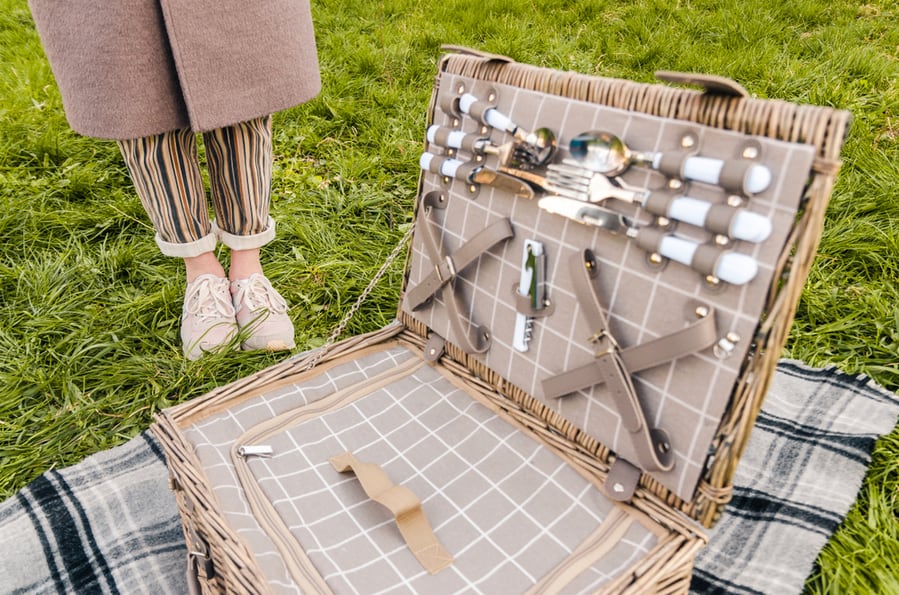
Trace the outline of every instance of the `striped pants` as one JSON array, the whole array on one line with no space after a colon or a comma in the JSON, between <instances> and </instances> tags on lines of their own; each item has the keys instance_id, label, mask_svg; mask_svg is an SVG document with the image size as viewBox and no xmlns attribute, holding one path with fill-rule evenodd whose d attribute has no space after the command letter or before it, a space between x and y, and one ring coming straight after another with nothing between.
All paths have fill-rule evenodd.
<instances>
[{"instance_id":1,"label":"striped pants","mask_svg":"<svg viewBox=\"0 0 899 595\"><path fill-rule=\"evenodd\" d=\"M211 219L197 151L196 134L187 128L152 136L118 142L138 195L156 231L156 242L163 254L182 258L196 256L214 250L218 239L231 249L240 250L257 248L272 240L275 232L274 222L269 215L273 155L271 115L202 134L210 183L210 195L215 219Z\"/></svg>"}]
</instances>

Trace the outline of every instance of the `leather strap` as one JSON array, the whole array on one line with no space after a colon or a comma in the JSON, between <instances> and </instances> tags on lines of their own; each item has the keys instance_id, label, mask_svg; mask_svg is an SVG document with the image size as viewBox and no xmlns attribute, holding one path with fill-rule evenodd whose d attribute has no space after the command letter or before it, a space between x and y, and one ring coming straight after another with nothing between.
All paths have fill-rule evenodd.
<instances>
[{"instance_id":1,"label":"leather strap","mask_svg":"<svg viewBox=\"0 0 899 595\"><path fill-rule=\"evenodd\" d=\"M550 303L543 304L541 307L534 307L531 296L527 295L523 295L518 291L519 287L516 283L512 289L512 297L515 303L515 308L516 312L523 314L529 317L536 318L548 317L554 313L554 304Z\"/></svg>"},{"instance_id":2,"label":"leather strap","mask_svg":"<svg viewBox=\"0 0 899 595\"><path fill-rule=\"evenodd\" d=\"M451 255L442 256L437 234L437 229L431 218L434 209L433 202L439 200L434 196L440 193L429 193L424 196L417 230L429 259L434 265L434 270L415 286L408 290L406 294L407 303L413 311L419 309L434 297L436 293L454 282L456 275L470 265L495 245L512 237L514 233L508 217L498 220L481 231L461 246ZM489 346L490 337L487 328L472 323L470 328L466 328L462 318L463 308L459 305L457 293L453 292L445 301L452 327L463 349L470 353L483 353Z\"/></svg>"},{"instance_id":3,"label":"leather strap","mask_svg":"<svg viewBox=\"0 0 899 595\"><path fill-rule=\"evenodd\" d=\"M683 329L638 345L620 349L620 357L626 369L633 373L648 369L693 353L712 347L718 340L714 309L705 305L707 313ZM596 368L593 362L543 380L542 385L544 396L548 398L558 398L605 382L604 378Z\"/></svg>"},{"instance_id":4,"label":"leather strap","mask_svg":"<svg viewBox=\"0 0 899 595\"><path fill-rule=\"evenodd\" d=\"M367 496L392 512L400 532L414 556L431 575L451 565L453 558L436 537L422 509L420 501L411 490L403 486L393 484L384 470L376 464L360 462L352 453L348 452L328 459L333 467L340 473L351 472L355 474Z\"/></svg>"},{"instance_id":5,"label":"leather strap","mask_svg":"<svg viewBox=\"0 0 899 595\"><path fill-rule=\"evenodd\" d=\"M598 278L598 264L591 250L586 250L581 254L575 253L570 260L573 289L587 324L595 332L589 339L592 343L605 346L597 352L593 365L597 373L605 382L625 427L631 435L636 453L637 462L644 470L670 470L674 463L673 453L667 433L663 430L650 427L634 387L628 370L622 360L618 344L610 334L605 313L599 299L599 292L596 282Z\"/></svg>"}]
</instances>

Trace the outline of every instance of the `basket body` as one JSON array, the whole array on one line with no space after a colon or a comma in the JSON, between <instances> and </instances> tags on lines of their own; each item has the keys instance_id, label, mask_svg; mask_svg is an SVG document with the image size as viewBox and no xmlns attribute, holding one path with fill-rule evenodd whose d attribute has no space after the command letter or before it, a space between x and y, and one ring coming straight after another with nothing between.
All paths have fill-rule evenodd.
<instances>
[{"instance_id":1,"label":"basket body","mask_svg":"<svg viewBox=\"0 0 899 595\"><path fill-rule=\"evenodd\" d=\"M454 52L442 58L427 121L444 131L424 144L432 159L420 178L416 222L396 323L375 333L346 339L322 354L295 358L160 414L153 428L166 451L199 586L205 592L345 592L395 588L435 593L506 587L506 592L678 593L687 591L694 556L729 498L733 472L773 373L818 241L848 119L845 112L741 97L725 81L701 79L713 92L584 76L518 64L501 57ZM571 165L584 131L608 131L641 151L720 158L735 167L763 166L771 176L764 190L749 192L725 183L698 182L635 164L616 177L615 185L654 195L688 196L728 214L736 204L772 224L764 241L721 240L726 233L691 223L664 224L648 205L602 200L600 205L626 217L623 229L574 220L544 207L543 198L560 196L559 183L546 187L547 164ZM447 560L430 570L396 520L410 517L387 506L328 459L345 450L380 465L390 479L415 493ZM549 129L557 145L548 162L522 164L471 142L485 137L495 149L516 145L516 130L498 128L498 113L522 130ZM721 282L716 273L723 252L751 259L758 267L750 282ZM662 235L686 240L710 257L686 263L657 257ZM449 132L468 139L459 148L450 147ZM441 163L461 163L460 170L441 170ZM527 321L526 340L517 324Z\"/></svg>"}]
</instances>

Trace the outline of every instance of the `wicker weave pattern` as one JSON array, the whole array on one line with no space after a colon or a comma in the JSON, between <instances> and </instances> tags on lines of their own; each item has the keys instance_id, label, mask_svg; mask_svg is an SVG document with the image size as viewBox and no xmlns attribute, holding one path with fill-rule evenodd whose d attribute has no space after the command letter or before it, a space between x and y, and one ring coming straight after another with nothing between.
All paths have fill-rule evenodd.
<instances>
[{"instance_id":1,"label":"wicker weave pattern","mask_svg":"<svg viewBox=\"0 0 899 595\"><path fill-rule=\"evenodd\" d=\"M603 593L686 593L695 555L705 540L683 513L711 526L730 496L732 474L766 391L793 318L793 313L818 242L848 120L847 112L775 101L709 96L694 90L593 77L512 63L506 59L452 54L440 61L440 74L428 118L434 120L437 93L447 91L450 78L457 77L488 87L508 86L671 120L688 126L698 125L811 146L813 176L799 200L799 216L769 266L774 283L762 300L762 321L749 331L754 346L732 365L736 379L723 399L727 405L711 441L715 454L701 464L700 477L693 498L681 498L671 489L645 473L632 503L635 510L655 520L661 529L656 546L629 569L604 586ZM347 360L370 356L370 348L398 336L403 344L421 350L430 331L423 322L398 309L399 323L367 335L351 337L334 345L323 358L320 353L291 359L160 414L153 428L166 453L190 548L209 552L211 577L205 575L207 567L199 563L203 593L267 593L286 576L287 571L263 567L278 557L256 558L254 551L272 547L251 536L259 530L233 524L233 508L241 496L217 489L215 473L205 466L215 464L213 449L198 448L186 437L191 427L228 419L230 411L260 403L260 394L290 394L289 386L304 383ZM449 342L440 365L468 394L547 447L590 482L603 481L614 457L610 448L539 400L539 394L510 382L508 369L496 370L486 365L483 357L471 357ZM620 315L612 324L627 328ZM267 416L278 411L275 398ZM534 380L517 382L533 388Z\"/></svg>"},{"instance_id":2,"label":"wicker weave pattern","mask_svg":"<svg viewBox=\"0 0 899 595\"><path fill-rule=\"evenodd\" d=\"M441 79L435 88L428 121L444 117L438 106L438 94L455 91L450 82L457 76L466 81L469 89L503 89L502 85L568 98L684 123L697 124L762 138L808 145L813 153L812 176L799 201L800 216L788 232L778 255L764 259L772 263L769 278L775 280L762 300L761 321L748 333L741 331L751 349L742 353L743 361L735 365L739 375L719 400L727 405L711 441L713 453L701 466L700 480L691 495L688 483L644 474L641 484L671 504L708 526L712 525L729 499L733 472L766 392L793 318L795 308L819 240L825 211L839 163L839 153L849 120L848 112L777 101L707 95L696 90L594 77L476 56L450 54L441 63ZM571 436L573 442L600 456L609 456L609 450L569 420L541 403L537 407L550 425ZM451 352L474 373L506 386L510 396L528 401L533 393L510 381L480 359L451 348ZM398 317L412 327L427 333L427 326L401 309ZM547 123L524 113L528 125L543 126ZM422 176L421 191L428 187L428 176ZM415 264L413 251L409 267Z\"/></svg>"},{"instance_id":3,"label":"wicker weave pattern","mask_svg":"<svg viewBox=\"0 0 899 595\"><path fill-rule=\"evenodd\" d=\"M650 421L669 432L676 457L674 470L651 475L681 498L691 499L717 428L749 348L782 247L792 227L806 173L811 167L814 148L652 117L495 84L486 84L447 74L440 87L441 95L463 88L479 96L496 95L498 108L529 130L543 125L555 130L563 154L571 137L583 131L602 129L641 142L641 149L663 151L680 149L681 138L688 133L695 139L701 155L738 158L745 145L757 147L776 180L770 189L748 200L748 208L773 220L776 229L763 244L736 243L734 249L758 259L761 273L746 286L709 286L702 275L679 263L670 263L662 270L646 261L647 255L627 239L541 211L534 203L485 187L472 199L468 184L427 174L422 181L422 192L439 191L448 195L447 206L439 215L443 242L449 253L484 226L503 216L511 218L516 237L482 257L478 264L457 276L454 289L467 297L470 318L479 323L489 321L492 343L482 363L545 404L549 408L629 460L634 460L630 435L621 428L619 413L602 386L560 399L543 399L540 382L543 378L590 363L595 358L572 286L567 264L571 255L591 247L598 259L612 330L621 346L632 346L677 330L694 319L697 302L716 308L720 337L731 331L742 338L729 358L717 358L711 349L633 376ZM557 310L536 324L529 352L519 353L511 347L515 313L513 287L518 279L524 239L534 237L545 244L548 257L548 293ZM433 331L455 342L443 300L438 297L434 306L411 313ZM414 242L408 282L414 287L434 266L419 240ZM633 186L664 188L665 176L644 168L632 168L622 177ZM724 202L727 194L710 185L690 184L689 195L716 203ZM700 242L710 241L710 233L681 224L676 231ZM455 117L438 111L433 115L438 124L449 126ZM480 127L471 118L463 118L463 131L474 132ZM637 218L650 224L652 217L630 208ZM628 213L627 205L615 205Z\"/></svg>"},{"instance_id":4,"label":"wicker weave pattern","mask_svg":"<svg viewBox=\"0 0 899 595\"><path fill-rule=\"evenodd\" d=\"M289 426L262 440L276 450L273 458L251 458L247 463L260 489L274 502L279 514L322 575L339 592L408 588L411 592L450 593L472 587L495 593L502 588L490 582L492 576L513 591L523 591L565 558L609 512L612 507L591 484L562 459L491 412L429 366L417 367L368 394L367 386L378 370L389 372L409 361L409 349L399 347L340 365L317 378L264 392L235 410L192 426L189 433L219 494L236 494L245 489L234 475L228 453L234 438L253 426L253 410L268 411L267 419L287 401L299 404L322 388L343 386L365 369L362 394L325 414ZM329 455L351 450L360 460L377 461L395 482L407 486L419 496L436 532L457 559L449 569L432 578L415 564L388 516L375 503L367 500L353 479L337 474L328 463ZM589 591L603 585L649 551L656 540L652 531L634 526L621 543L622 551L603 560L604 565L593 568L584 582ZM279 557L276 549L258 550L251 534L256 529L242 499L230 498L224 513L250 544L259 563L270 569Z\"/></svg>"}]
</instances>

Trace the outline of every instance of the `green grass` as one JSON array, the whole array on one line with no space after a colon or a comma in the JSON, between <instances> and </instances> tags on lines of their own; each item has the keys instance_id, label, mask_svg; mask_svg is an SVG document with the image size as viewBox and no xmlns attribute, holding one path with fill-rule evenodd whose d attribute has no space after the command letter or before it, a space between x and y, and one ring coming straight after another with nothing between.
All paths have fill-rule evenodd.
<instances>
[{"instance_id":1,"label":"green grass","mask_svg":"<svg viewBox=\"0 0 899 595\"><path fill-rule=\"evenodd\" d=\"M849 109L854 116L822 241L784 355L815 365L835 364L848 373L866 374L893 391L899 390L899 8L894 1L804 0L500 1L323 0L313 3L325 90L315 100L275 116L276 163L274 213L279 221L279 238L263 250L268 272L290 301L300 348L320 345L409 226L427 105L441 43L468 45L537 65L649 82L656 70L700 71L732 77L756 96ZM148 427L153 413L279 361L276 355L235 353L188 363L181 358L178 331L183 278L177 261L160 256L114 143L82 138L68 130L57 91L24 0L0 0L0 283L0 496L8 496L45 470L73 464L89 454L123 442ZM811 593L899 592L899 430L880 440L859 500L821 555L806 590ZM349 335L375 329L394 318L402 267L397 262L347 329Z\"/></svg>"}]
</instances>

